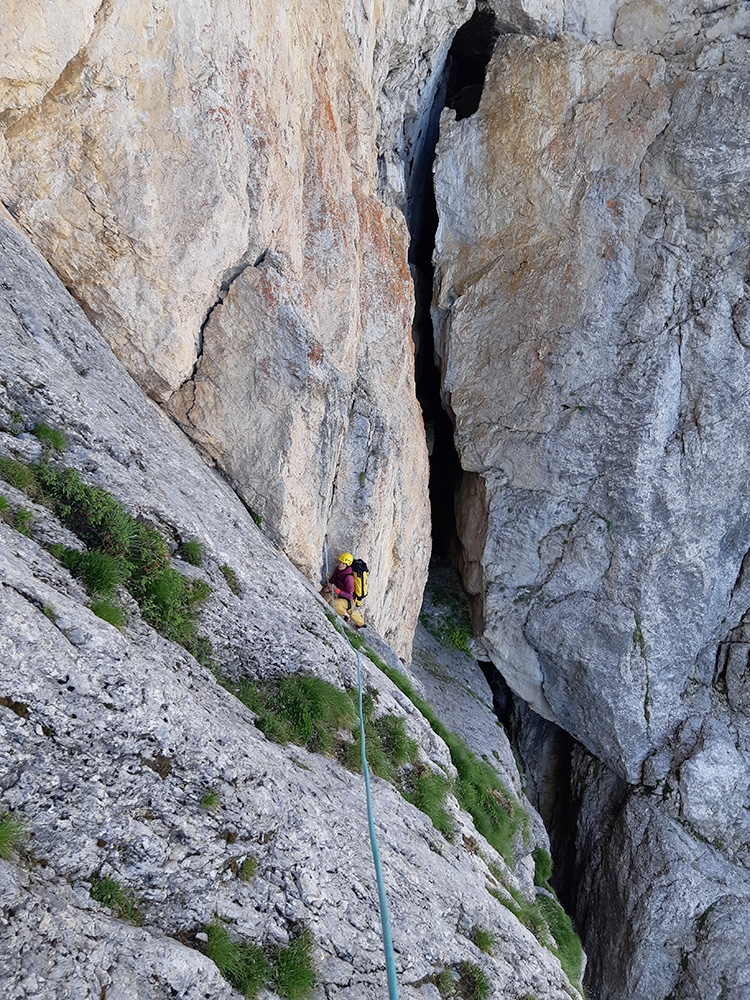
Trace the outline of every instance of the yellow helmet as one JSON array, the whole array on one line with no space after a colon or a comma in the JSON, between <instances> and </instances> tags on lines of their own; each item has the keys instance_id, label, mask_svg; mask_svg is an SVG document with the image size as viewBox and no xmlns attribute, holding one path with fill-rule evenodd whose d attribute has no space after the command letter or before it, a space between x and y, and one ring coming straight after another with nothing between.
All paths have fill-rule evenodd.
<instances>
[{"instance_id":1,"label":"yellow helmet","mask_svg":"<svg viewBox=\"0 0 750 1000\"><path fill-rule=\"evenodd\" d=\"M339 556L339 562L344 564L348 566L351 566L353 562L353 555L349 553L345 552Z\"/></svg>"}]
</instances>

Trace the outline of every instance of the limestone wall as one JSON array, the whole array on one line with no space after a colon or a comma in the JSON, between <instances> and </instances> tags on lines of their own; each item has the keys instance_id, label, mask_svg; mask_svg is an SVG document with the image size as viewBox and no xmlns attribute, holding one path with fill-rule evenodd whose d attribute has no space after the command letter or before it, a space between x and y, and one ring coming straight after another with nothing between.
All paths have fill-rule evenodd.
<instances>
[{"instance_id":1,"label":"limestone wall","mask_svg":"<svg viewBox=\"0 0 750 1000\"><path fill-rule=\"evenodd\" d=\"M720 996L722 967L745 970L723 996L743 997L748 973L736 940L723 936L729 909L748 907L747 726L744 681L748 595L750 424L748 365L750 17L746 4L692 6L636 2L613 8L608 31L565 13L562 25L575 30L549 37L541 30L502 35L494 51L479 111L461 122L444 111L435 169L438 223L434 308L444 401L456 418L456 443L465 472L458 514L465 584L472 591L484 649L514 691L544 717L558 723L634 790L611 800L605 775L591 762L580 768L576 858L585 884L575 889L594 969L593 987L599 997Z\"/></svg>"},{"instance_id":2,"label":"limestone wall","mask_svg":"<svg viewBox=\"0 0 750 1000\"><path fill-rule=\"evenodd\" d=\"M0 867L0 981L7 1000L120 997L238 998L205 951L206 925L219 923L235 941L258 943L271 954L303 924L312 936L317 998L374 1000L387 992L377 888L368 838L363 775L342 766L343 744L332 754L266 738L255 714L179 645L156 633L121 587L115 596L126 608L126 623L118 629L93 612L89 593L50 551L52 544L81 545L47 507L3 480L0 537L0 821L10 813L27 831L18 856L4 826ZM43 444L28 430L40 423L66 433L66 448L50 460L76 469L84 483L108 490L131 516L157 528L170 543L192 539L203 547L200 567L174 558L172 567L205 586L199 630L211 642L213 666L227 678L271 679L301 673L324 679L341 690L355 688L358 662L351 647L326 618L327 607L285 557L266 539L228 484L203 463L188 440L134 383L43 260L8 222L0 218L0 322L3 350L0 390L0 454L5 460L40 461ZM579 1000L556 956L515 917L509 891L534 902L534 850L548 845L540 822L526 800L510 746L486 702L465 685L456 695L466 740L491 759L505 786L503 807L518 810L519 823L506 862L484 838L451 794L444 802L455 837L448 839L388 781L372 775L372 794L392 929L399 991L404 1000L435 1000L438 972L458 977L463 962L486 978L488 1000L533 993L542 1000ZM454 777L449 748L364 648L359 663L377 714L392 715L419 746L419 768ZM139 919L92 898L92 887L105 877L130 895ZM393 670L404 670L395 653L374 635L366 639ZM477 926L494 936L491 955L473 943ZM425 665L442 676L445 670L436 642ZM26 525L14 516L20 508L30 513Z\"/></svg>"},{"instance_id":3,"label":"limestone wall","mask_svg":"<svg viewBox=\"0 0 750 1000\"><path fill-rule=\"evenodd\" d=\"M415 108L468 3L291 3L108 0L84 5L74 18L66 4L2 5L4 77L0 89L0 196L144 390L166 407L228 476L270 534L311 580L320 578L325 548L356 548L372 566L372 612L390 638L407 654L430 554L426 448L413 383L411 338L412 293L406 264L407 238L402 218L379 199L378 134L396 142L405 114L405 93ZM388 183L402 188L403 165L394 165Z\"/></svg>"}]
</instances>

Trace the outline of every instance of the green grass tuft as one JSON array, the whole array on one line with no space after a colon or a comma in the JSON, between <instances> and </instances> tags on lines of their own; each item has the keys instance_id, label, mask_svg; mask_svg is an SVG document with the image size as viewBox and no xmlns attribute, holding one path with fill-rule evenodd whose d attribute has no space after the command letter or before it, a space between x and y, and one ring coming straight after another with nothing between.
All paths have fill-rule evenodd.
<instances>
[{"instance_id":1,"label":"green grass tuft","mask_svg":"<svg viewBox=\"0 0 750 1000\"><path fill-rule=\"evenodd\" d=\"M28 836L26 825L19 817L12 813L7 813L0 821L0 858L8 860L22 847Z\"/></svg>"},{"instance_id":2,"label":"green grass tuft","mask_svg":"<svg viewBox=\"0 0 750 1000\"><path fill-rule=\"evenodd\" d=\"M309 931L305 927L290 943L287 947L280 949L276 957L274 973L274 987L276 992L286 1000L306 1000L312 992L315 982L315 976L312 959L313 939Z\"/></svg>"},{"instance_id":3,"label":"green grass tuft","mask_svg":"<svg viewBox=\"0 0 750 1000\"><path fill-rule=\"evenodd\" d=\"M128 554L138 530L138 524L112 496L104 490L84 484L75 469L57 468L44 463L35 467L36 477L41 489L52 501L56 513L66 526L72 531L91 549L98 549L112 556L124 556Z\"/></svg>"},{"instance_id":4,"label":"green grass tuft","mask_svg":"<svg viewBox=\"0 0 750 1000\"><path fill-rule=\"evenodd\" d=\"M275 682L259 685L246 680L235 693L258 715L256 723L269 739L281 743L291 742L318 753L332 754L337 747L337 733L342 729L351 729L357 719L351 699L343 692L317 677L294 675Z\"/></svg>"},{"instance_id":5,"label":"green grass tuft","mask_svg":"<svg viewBox=\"0 0 750 1000\"><path fill-rule=\"evenodd\" d=\"M203 562L203 545L198 539L192 539L182 543L179 547L178 552L179 556L186 562L199 568Z\"/></svg>"},{"instance_id":6,"label":"green grass tuft","mask_svg":"<svg viewBox=\"0 0 750 1000\"><path fill-rule=\"evenodd\" d=\"M220 566L220 570L230 589L236 596L241 596L241 588L235 572L229 565L225 564Z\"/></svg>"},{"instance_id":7,"label":"green grass tuft","mask_svg":"<svg viewBox=\"0 0 750 1000\"><path fill-rule=\"evenodd\" d=\"M471 939L480 950L491 955L493 954L493 948L496 943L496 938L494 934L485 928L475 924L471 931Z\"/></svg>"},{"instance_id":8,"label":"green grass tuft","mask_svg":"<svg viewBox=\"0 0 750 1000\"><path fill-rule=\"evenodd\" d=\"M258 994L269 982L271 971L269 962L260 946L252 942L237 942L232 940L225 929L216 923L207 927L208 942L206 946L206 954L216 965L223 976L240 992L246 997L254 1000Z\"/></svg>"},{"instance_id":9,"label":"green grass tuft","mask_svg":"<svg viewBox=\"0 0 750 1000\"><path fill-rule=\"evenodd\" d=\"M417 764L405 779L405 797L430 818L435 828L452 842L455 832L453 822L444 807L445 798L450 789L450 783L447 778L434 772L426 764Z\"/></svg>"},{"instance_id":10,"label":"green grass tuft","mask_svg":"<svg viewBox=\"0 0 750 1000\"><path fill-rule=\"evenodd\" d=\"M30 479L29 491L49 499L59 519L84 542L89 550L82 554L55 545L50 550L81 578L90 593L107 597L120 585L126 587L138 604L144 620L164 636L206 661L210 652L197 630L198 608L211 591L204 580L190 581L171 567L169 548L165 539L154 527L138 522L107 491L84 484L75 469L55 468L48 463L28 467L16 462L10 472L17 477L17 464Z\"/></svg>"},{"instance_id":11,"label":"green grass tuft","mask_svg":"<svg viewBox=\"0 0 750 1000\"><path fill-rule=\"evenodd\" d=\"M137 907L135 898L130 890L121 886L117 881L107 876L96 875L92 875L90 895L94 900L111 909L120 917L137 925L142 924L142 917Z\"/></svg>"},{"instance_id":12,"label":"green grass tuft","mask_svg":"<svg viewBox=\"0 0 750 1000\"><path fill-rule=\"evenodd\" d=\"M404 793L401 770L405 764L414 764L418 756L417 744L406 735L404 718L387 714L374 719L374 700L370 693L366 692L363 697L363 715L367 756L371 771L378 776L396 785ZM344 761L351 770L361 771L361 737L358 724L351 730L355 741L347 747L344 754ZM356 709L358 699L356 691L351 691L350 696Z\"/></svg>"},{"instance_id":13,"label":"green grass tuft","mask_svg":"<svg viewBox=\"0 0 750 1000\"><path fill-rule=\"evenodd\" d=\"M81 580L89 593L93 595L108 596L113 594L117 586L125 585L129 578L130 568L123 556L114 556L96 549L83 552L68 548L56 549L55 553L63 564L77 577Z\"/></svg>"},{"instance_id":14,"label":"green grass tuft","mask_svg":"<svg viewBox=\"0 0 750 1000\"><path fill-rule=\"evenodd\" d=\"M53 428L44 423L39 423L32 429L32 433L44 444L60 452L64 451L68 447L68 442L66 434L57 428Z\"/></svg>"},{"instance_id":15,"label":"green grass tuft","mask_svg":"<svg viewBox=\"0 0 750 1000\"><path fill-rule=\"evenodd\" d=\"M464 960L459 967L459 980L455 989L455 996L461 1000L487 1000L489 993L489 982L485 972L478 965Z\"/></svg>"},{"instance_id":16,"label":"green grass tuft","mask_svg":"<svg viewBox=\"0 0 750 1000\"><path fill-rule=\"evenodd\" d=\"M537 846L531 853L535 863L535 870L534 879L535 885L550 889L550 882L552 874L552 859L548 852L542 848Z\"/></svg>"},{"instance_id":17,"label":"green grass tuft","mask_svg":"<svg viewBox=\"0 0 750 1000\"><path fill-rule=\"evenodd\" d=\"M354 771L361 771L361 750L356 691L342 692L327 682L315 677L298 675L261 683L245 678L236 685L218 675L218 680L256 714L256 724L270 740L280 743L294 743L314 752L337 756L344 765ZM450 787L450 781L424 765L416 763L418 756L417 744L406 735L404 719L386 714L375 720L373 697L368 691L363 698L363 714L368 763L373 773L393 783L407 799L428 815L438 830L451 840L454 833L453 822L443 806ZM344 731L351 732L351 741L341 738ZM414 765L409 771L404 765Z\"/></svg>"},{"instance_id":18,"label":"green grass tuft","mask_svg":"<svg viewBox=\"0 0 750 1000\"><path fill-rule=\"evenodd\" d=\"M204 794L201 800L201 808L207 811L214 809L218 806L220 799L220 794L214 790L207 790Z\"/></svg>"},{"instance_id":19,"label":"green grass tuft","mask_svg":"<svg viewBox=\"0 0 750 1000\"><path fill-rule=\"evenodd\" d=\"M460 738L446 728L436 716L431 706L416 694L409 681L400 673L387 665L365 645L366 653L376 664L414 704L449 748L452 762L458 773L459 779L455 790L460 806L471 814L477 829L485 838L508 862L512 863L515 838L523 823L524 812L489 764L479 759Z\"/></svg>"},{"instance_id":20,"label":"green grass tuft","mask_svg":"<svg viewBox=\"0 0 750 1000\"><path fill-rule=\"evenodd\" d=\"M456 985L456 981L451 967L446 967L437 972L434 977L434 981L440 995L443 1000L448 1000L453 994Z\"/></svg>"},{"instance_id":21,"label":"green grass tuft","mask_svg":"<svg viewBox=\"0 0 750 1000\"><path fill-rule=\"evenodd\" d=\"M215 923L206 928L208 939L206 954L217 966L222 975L243 995L254 1000L260 991L272 982L275 992L287 1000L307 1000L316 984L312 959L313 941L311 934L305 927L299 930L286 947L274 950L271 962L260 946L250 941L240 942L232 940L224 927Z\"/></svg>"},{"instance_id":22,"label":"green grass tuft","mask_svg":"<svg viewBox=\"0 0 750 1000\"><path fill-rule=\"evenodd\" d=\"M546 896L540 896L538 903L551 934L557 946L552 950L558 957L565 972L572 984L576 985L580 984L583 956L582 945L569 916L556 900Z\"/></svg>"},{"instance_id":23,"label":"green grass tuft","mask_svg":"<svg viewBox=\"0 0 750 1000\"><path fill-rule=\"evenodd\" d=\"M43 491L38 481L33 467L4 456L0 456L0 474L8 483L27 495L32 500L42 499Z\"/></svg>"},{"instance_id":24,"label":"green grass tuft","mask_svg":"<svg viewBox=\"0 0 750 1000\"><path fill-rule=\"evenodd\" d=\"M30 529L32 518L32 512L26 508L20 508L15 512L14 521L14 525L17 531L27 536L30 534Z\"/></svg>"},{"instance_id":25,"label":"green grass tuft","mask_svg":"<svg viewBox=\"0 0 750 1000\"><path fill-rule=\"evenodd\" d=\"M250 881L256 873L257 869L257 858L250 856L243 861L238 870L238 878L242 881Z\"/></svg>"},{"instance_id":26,"label":"green grass tuft","mask_svg":"<svg viewBox=\"0 0 750 1000\"><path fill-rule=\"evenodd\" d=\"M125 612L121 606L111 599L104 597L93 598L90 606L93 613L98 617L119 629L123 628L127 623L127 617Z\"/></svg>"}]
</instances>

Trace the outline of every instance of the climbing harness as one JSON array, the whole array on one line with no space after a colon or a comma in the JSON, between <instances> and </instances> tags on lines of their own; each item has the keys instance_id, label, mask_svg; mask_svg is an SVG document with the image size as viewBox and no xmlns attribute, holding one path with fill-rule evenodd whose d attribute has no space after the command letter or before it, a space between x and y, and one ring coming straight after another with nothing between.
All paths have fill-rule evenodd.
<instances>
[{"instance_id":1,"label":"climbing harness","mask_svg":"<svg viewBox=\"0 0 750 1000\"><path fill-rule=\"evenodd\" d=\"M360 653L352 644L346 629L343 629L343 634L357 658L358 709L362 767L364 778L370 843L375 871L379 901L382 935L386 966L389 1000L398 1000L398 993L389 912L374 822L370 785L369 768L367 760L363 711L363 694ZM328 558L326 545L325 552L325 560L326 582L328 579Z\"/></svg>"}]
</instances>

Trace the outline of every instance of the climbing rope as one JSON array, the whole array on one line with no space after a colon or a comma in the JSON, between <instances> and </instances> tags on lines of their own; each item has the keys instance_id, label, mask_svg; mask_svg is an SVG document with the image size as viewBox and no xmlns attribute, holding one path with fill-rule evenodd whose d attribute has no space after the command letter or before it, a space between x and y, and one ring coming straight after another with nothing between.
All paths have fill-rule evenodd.
<instances>
[{"instance_id":1,"label":"climbing rope","mask_svg":"<svg viewBox=\"0 0 750 1000\"><path fill-rule=\"evenodd\" d=\"M389 1000L398 1000L398 992L388 904L386 894L374 822L369 773L369 768L367 760L363 708L363 694L360 652L353 645L346 629L339 630L337 625L337 630L342 633L356 655L357 663L358 702L362 768L364 777L370 843L377 883L383 944L386 966ZM329 579L327 547L325 548L326 583ZM332 606L335 614L335 595L332 591Z\"/></svg>"}]
</instances>

